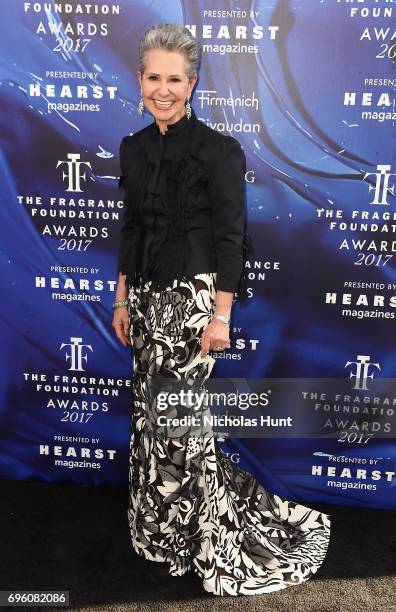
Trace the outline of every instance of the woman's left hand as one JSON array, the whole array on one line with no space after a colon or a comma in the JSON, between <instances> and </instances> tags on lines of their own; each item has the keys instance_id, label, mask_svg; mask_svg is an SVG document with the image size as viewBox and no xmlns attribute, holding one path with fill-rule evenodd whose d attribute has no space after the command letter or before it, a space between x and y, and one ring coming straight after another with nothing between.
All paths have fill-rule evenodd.
<instances>
[{"instance_id":1,"label":"woman's left hand","mask_svg":"<svg viewBox=\"0 0 396 612\"><path fill-rule=\"evenodd\" d=\"M218 320L214 319L207 326L204 330L201 336L201 350L200 354L204 358L209 350L222 350L230 347L229 326Z\"/></svg>"}]
</instances>

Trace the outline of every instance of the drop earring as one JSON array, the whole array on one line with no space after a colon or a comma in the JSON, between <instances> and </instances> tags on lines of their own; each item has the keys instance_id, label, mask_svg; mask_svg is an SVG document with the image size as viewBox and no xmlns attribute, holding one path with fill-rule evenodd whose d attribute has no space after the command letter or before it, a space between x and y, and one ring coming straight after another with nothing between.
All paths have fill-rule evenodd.
<instances>
[{"instance_id":1,"label":"drop earring","mask_svg":"<svg viewBox=\"0 0 396 612\"><path fill-rule=\"evenodd\" d=\"M144 109L145 111L144 103L142 94L138 104L138 111L141 117L142 115L143 117Z\"/></svg>"},{"instance_id":2,"label":"drop earring","mask_svg":"<svg viewBox=\"0 0 396 612\"><path fill-rule=\"evenodd\" d=\"M190 119L191 115L191 108L188 97L187 100L187 102L185 106L186 110L186 114L188 119Z\"/></svg>"}]
</instances>

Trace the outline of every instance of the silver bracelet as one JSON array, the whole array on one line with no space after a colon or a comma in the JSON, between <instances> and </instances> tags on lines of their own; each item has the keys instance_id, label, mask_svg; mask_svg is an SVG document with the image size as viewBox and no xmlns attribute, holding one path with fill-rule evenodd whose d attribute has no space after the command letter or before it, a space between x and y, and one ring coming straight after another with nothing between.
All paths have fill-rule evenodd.
<instances>
[{"instance_id":1,"label":"silver bracelet","mask_svg":"<svg viewBox=\"0 0 396 612\"><path fill-rule=\"evenodd\" d=\"M122 300L116 301L112 304L112 308L114 309L118 307L124 307L128 305L128 300L126 299Z\"/></svg>"},{"instance_id":2,"label":"silver bracelet","mask_svg":"<svg viewBox=\"0 0 396 612\"><path fill-rule=\"evenodd\" d=\"M220 320L222 322L227 325L231 324L230 323L230 318L224 315L214 313L212 317L214 319Z\"/></svg>"}]
</instances>

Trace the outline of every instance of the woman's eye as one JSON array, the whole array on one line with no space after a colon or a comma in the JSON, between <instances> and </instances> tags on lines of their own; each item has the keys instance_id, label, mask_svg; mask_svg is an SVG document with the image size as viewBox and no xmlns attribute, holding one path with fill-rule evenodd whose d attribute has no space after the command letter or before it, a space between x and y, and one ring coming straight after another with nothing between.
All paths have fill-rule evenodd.
<instances>
[{"instance_id":1,"label":"woman's eye","mask_svg":"<svg viewBox=\"0 0 396 612\"><path fill-rule=\"evenodd\" d=\"M152 75L149 78L149 80L156 80L157 78L156 76ZM178 82L181 80L177 78L175 78L170 79L174 82Z\"/></svg>"}]
</instances>

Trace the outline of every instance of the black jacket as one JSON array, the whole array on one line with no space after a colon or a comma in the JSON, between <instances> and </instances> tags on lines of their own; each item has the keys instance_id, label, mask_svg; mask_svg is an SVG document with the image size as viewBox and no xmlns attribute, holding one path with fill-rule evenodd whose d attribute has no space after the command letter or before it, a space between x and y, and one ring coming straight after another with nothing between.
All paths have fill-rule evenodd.
<instances>
[{"instance_id":1,"label":"black jacket","mask_svg":"<svg viewBox=\"0 0 396 612\"><path fill-rule=\"evenodd\" d=\"M124 215L118 252L117 271L127 275L126 284L135 286L142 280L152 280L158 288L165 288L173 278L191 279L196 273L217 272L216 289L236 293L239 301L246 299L245 263L252 244L247 228L245 186L246 159L239 142L233 137L219 133L198 120L193 109L190 117L184 116L174 124L168 124L166 133L162 135L155 121L135 134L126 136L122 139L119 150L121 171L118 188L123 189Z\"/></svg>"}]
</instances>

